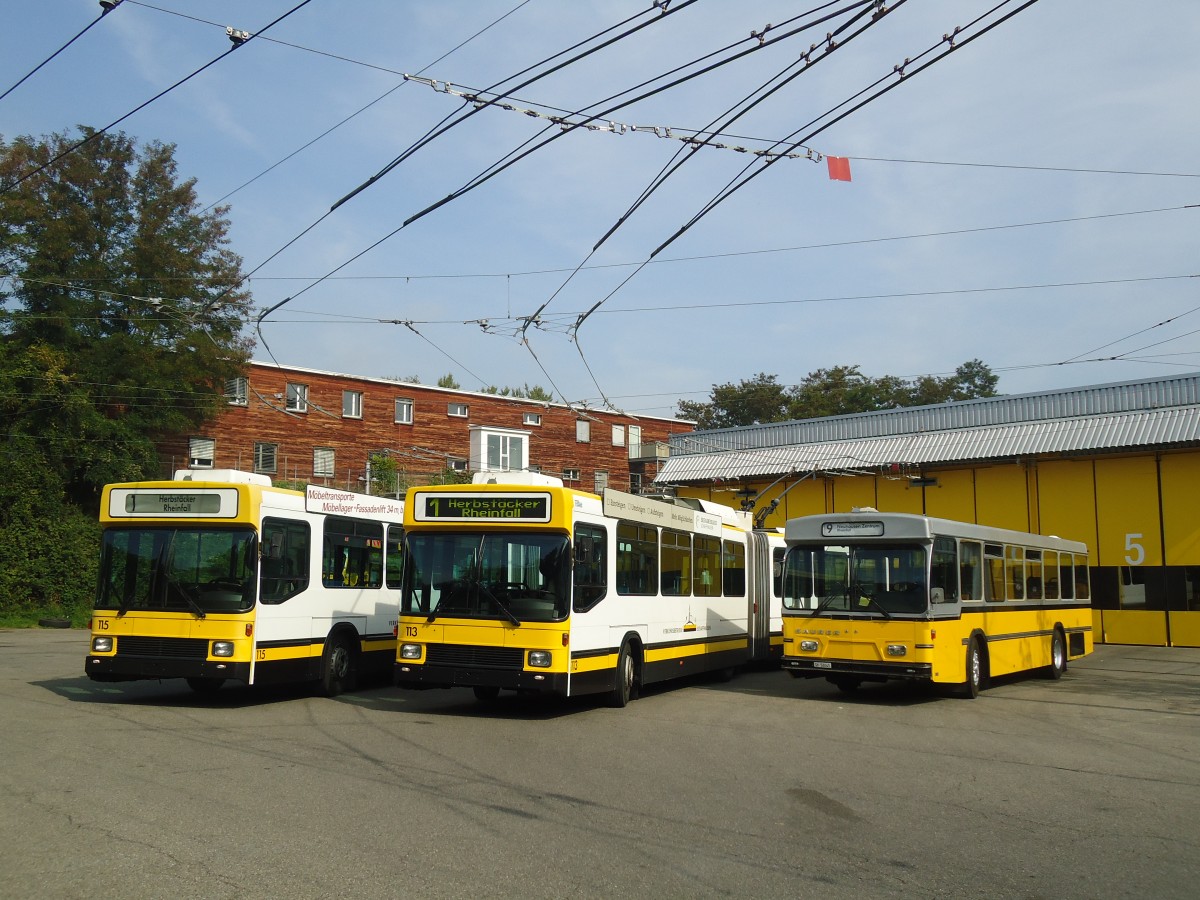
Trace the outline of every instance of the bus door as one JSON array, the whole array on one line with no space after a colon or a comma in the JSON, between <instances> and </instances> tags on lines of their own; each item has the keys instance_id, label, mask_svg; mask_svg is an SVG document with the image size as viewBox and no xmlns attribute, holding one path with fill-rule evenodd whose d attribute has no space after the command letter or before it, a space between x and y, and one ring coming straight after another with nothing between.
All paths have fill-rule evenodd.
<instances>
[{"instance_id":1,"label":"bus door","mask_svg":"<svg viewBox=\"0 0 1200 900\"><path fill-rule=\"evenodd\" d=\"M767 659L770 653L770 634L772 603L772 592L774 581L774 562L767 534L760 532L752 532L748 535L752 562L749 567L748 602L747 620L748 624L749 656L752 661Z\"/></svg>"}]
</instances>

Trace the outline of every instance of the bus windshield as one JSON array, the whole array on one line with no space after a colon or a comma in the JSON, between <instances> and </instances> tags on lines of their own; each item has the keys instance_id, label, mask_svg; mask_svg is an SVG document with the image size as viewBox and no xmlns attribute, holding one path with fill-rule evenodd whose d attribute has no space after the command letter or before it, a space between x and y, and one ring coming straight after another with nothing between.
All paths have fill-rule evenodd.
<instances>
[{"instance_id":1,"label":"bus windshield","mask_svg":"<svg viewBox=\"0 0 1200 900\"><path fill-rule=\"evenodd\" d=\"M861 544L844 546L792 547L785 558L783 603L786 609L820 612L853 612L889 616L895 613L924 613L928 607L926 564L927 553L923 546L908 544Z\"/></svg>"},{"instance_id":2,"label":"bus windshield","mask_svg":"<svg viewBox=\"0 0 1200 900\"><path fill-rule=\"evenodd\" d=\"M518 533L407 533L406 538L406 564L401 613L427 616L432 620L438 617L465 617L508 620L514 624L529 621L551 621L564 619L569 609L570 585L570 552L566 535L524 532Z\"/></svg>"},{"instance_id":3,"label":"bus windshield","mask_svg":"<svg viewBox=\"0 0 1200 900\"><path fill-rule=\"evenodd\" d=\"M253 530L240 528L160 527L111 528L103 536L98 590L95 605L97 610L116 610L121 614L133 610L173 610L190 612L201 619L209 613L246 611L254 605L257 544Z\"/></svg>"}]
</instances>

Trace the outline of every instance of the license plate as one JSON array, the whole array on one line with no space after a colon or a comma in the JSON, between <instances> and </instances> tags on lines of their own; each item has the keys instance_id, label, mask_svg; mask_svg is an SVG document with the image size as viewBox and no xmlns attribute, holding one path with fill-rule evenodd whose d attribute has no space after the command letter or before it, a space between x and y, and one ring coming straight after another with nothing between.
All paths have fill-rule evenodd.
<instances>
[{"instance_id":1,"label":"license plate","mask_svg":"<svg viewBox=\"0 0 1200 900\"><path fill-rule=\"evenodd\" d=\"M814 668L828 669L832 669L832 663L824 661L814 661L812 664Z\"/></svg>"}]
</instances>

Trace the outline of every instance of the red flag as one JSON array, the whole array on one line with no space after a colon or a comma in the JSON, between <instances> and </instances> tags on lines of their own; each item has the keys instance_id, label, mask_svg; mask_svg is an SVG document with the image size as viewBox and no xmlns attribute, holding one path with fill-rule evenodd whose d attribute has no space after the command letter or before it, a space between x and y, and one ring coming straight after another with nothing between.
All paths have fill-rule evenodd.
<instances>
[{"instance_id":1,"label":"red flag","mask_svg":"<svg viewBox=\"0 0 1200 900\"><path fill-rule=\"evenodd\" d=\"M850 182L851 178L849 159L841 157L826 156L829 176L830 180L836 180Z\"/></svg>"}]
</instances>

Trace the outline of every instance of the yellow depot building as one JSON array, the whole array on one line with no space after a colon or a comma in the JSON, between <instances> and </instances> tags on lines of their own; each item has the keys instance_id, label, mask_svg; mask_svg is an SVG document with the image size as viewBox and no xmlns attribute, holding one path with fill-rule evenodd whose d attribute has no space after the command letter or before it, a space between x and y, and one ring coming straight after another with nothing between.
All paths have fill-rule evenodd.
<instances>
[{"instance_id":1,"label":"yellow depot building","mask_svg":"<svg viewBox=\"0 0 1200 900\"><path fill-rule=\"evenodd\" d=\"M753 510L757 524L772 527L798 516L871 507L888 512L909 512L1079 540L1090 549L1095 639L1108 643L1200 647L1200 373L1187 375L683 434L671 437L669 455L654 484L684 497L696 497Z\"/></svg>"}]
</instances>

